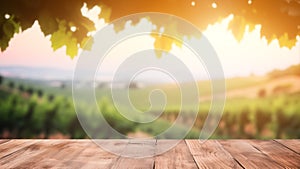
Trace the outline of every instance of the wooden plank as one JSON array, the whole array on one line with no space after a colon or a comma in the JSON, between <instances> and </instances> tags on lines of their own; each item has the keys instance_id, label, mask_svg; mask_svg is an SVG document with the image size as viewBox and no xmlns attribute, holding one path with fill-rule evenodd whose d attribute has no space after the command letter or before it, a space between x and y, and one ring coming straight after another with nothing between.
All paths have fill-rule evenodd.
<instances>
[{"instance_id":1,"label":"wooden plank","mask_svg":"<svg viewBox=\"0 0 300 169\"><path fill-rule=\"evenodd\" d=\"M118 168L127 169L153 169L154 167L154 158L152 157L140 158L136 158L120 157L112 167L114 169L120 169Z\"/></svg>"},{"instance_id":2,"label":"wooden plank","mask_svg":"<svg viewBox=\"0 0 300 169\"><path fill-rule=\"evenodd\" d=\"M156 140L150 139L145 139L147 140L141 139L132 139L134 140L130 140L121 155L117 160L115 164L113 164L112 168L137 169L145 168L146 169L153 169L154 167L154 158L155 152Z\"/></svg>"},{"instance_id":3,"label":"wooden plank","mask_svg":"<svg viewBox=\"0 0 300 169\"><path fill-rule=\"evenodd\" d=\"M55 162L53 166L53 168L64 168L68 167L73 168L79 168L84 165L84 161L79 161L81 162L75 161L72 160L74 159L92 142L89 140L72 140L68 142L67 141L63 142L66 143L55 155L50 157L48 155L48 160ZM52 150L54 150L54 151L58 149L58 147L52 146Z\"/></svg>"},{"instance_id":4,"label":"wooden plank","mask_svg":"<svg viewBox=\"0 0 300 169\"><path fill-rule=\"evenodd\" d=\"M297 153L300 154L300 140L293 139L289 140L281 140L277 139L274 141L276 141L292 150Z\"/></svg>"},{"instance_id":5,"label":"wooden plank","mask_svg":"<svg viewBox=\"0 0 300 169\"><path fill-rule=\"evenodd\" d=\"M9 139L2 139L4 140L0 140L0 144L6 143L7 142L11 140Z\"/></svg>"},{"instance_id":6,"label":"wooden plank","mask_svg":"<svg viewBox=\"0 0 300 169\"><path fill-rule=\"evenodd\" d=\"M186 142L193 157L199 168L228 168L242 168L226 150L215 140L205 140L207 141L199 140L186 140Z\"/></svg>"},{"instance_id":7,"label":"wooden plank","mask_svg":"<svg viewBox=\"0 0 300 169\"><path fill-rule=\"evenodd\" d=\"M43 142L47 145L43 147L43 149L47 149L37 156L33 157L29 162L29 163L24 163L20 165L25 166L29 164L30 168L65 168L69 167L74 168L79 168L84 165L84 161L80 162L76 161L72 161L81 151L90 144L90 140L46 140Z\"/></svg>"},{"instance_id":8,"label":"wooden plank","mask_svg":"<svg viewBox=\"0 0 300 169\"><path fill-rule=\"evenodd\" d=\"M0 165L5 168L16 168L21 166L25 168L32 168L37 161L40 165L42 164L38 162L41 160L41 159L46 158L43 154L48 153L54 153L56 152L50 151L49 147L57 146L55 145L62 142L60 141L51 141L39 140L35 140L36 142L19 150L17 153L13 153L1 159Z\"/></svg>"},{"instance_id":9,"label":"wooden plank","mask_svg":"<svg viewBox=\"0 0 300 169\"><path fill-rule=\"evenodd\" d=\"M26 147L32 145L30 144L34 144L37 140L27 140L23 139L25 140L12 140L6 143L1 145L0 148L0 160L5 157L11 155L11 154L16 152Z\"/></svg>"},{"instance_id":10,"label":"wooden plank","mask_svg":"<svg viewBox=\"0 0 300 169\"><path fill-rule=\"evenodd\" d=\"M30 145L25 148L23 148L16 153L6 158L1 160L1 166L8 168L12 168L20 166L27 168L64 168L68 167L77 168L83 167L84 168L110 168L110 167L114 161L112 160L113 158L109 159L112 155L103 150L96 145L90 140L40 140L40 142ZM116 160L118 156L113 155L114 160ZM18 141L22 142L21 140Z\"/></svg>"},{"instance_id":11,"label":"wooden plank","mask_svg":"<svg viewBox=\"0 0 300 169\"><path fill-rule=\"evenodd\" d=\"M278 140L274 141L244 140L209 140L203 143L198 140L157 140L129 140L99 140L100 143L114 152L122 153L122 157L105 150L92 142L91 140L13 140L0 142L0 168L152 168L182 168L186 169L195 168L238 168L242 166L246 168L300 168L300 155L296 153L299 151L299 140ZM133 156L138 157L145 155L149 156L145 158L128 158L123 156ZM179 142L173 149L172 146L174 142ZM166 148L170 150L160 155Z\"/></svg>"},{"instance_id":12,"label":"wooden plank","mask_svg":"<svg viewBox=\"0 0 300 169\"><path fill-rule=\"evenodd\" d=\"M126 146L127 142L128 141L120 140L99 140L94 143L92 143L73 160L74 161L84 161L85 164L81 167L84 168L96 168L107 169L112 167L113 165L117 160L119 156L115 154L110 153L109 150L103 150L99 145L111 146L113 148L113 152L118 152L118 149L122 150L125 144Z\"/></svg>"},{"instance_id":13,"label":"wooden plank","mask_svg":"<svg viewBox=\"0 0 300 169\"><path fill-rule=\"evenodd\" d=\"M198 168L194 161L192 156L184 140L179 141L177 140L158 140L157 143L157 151L158 155L155 158L155 168L160 169L168 169L179 168L190 169L194 169ZM177 144L174 148L170 147L170 145L174 145ZM170 150L162 154L159 154L167 150Z\"/></svg>"},{"instance_id":14,"label":"wooden plank","mask_svg":"<svg viewBox=\"0 0 300 169\"><path fill-rule=\"evenodd\" d=\"M219 140L219 142L224 148L224 149L228 151L234 159L245 168L283 168L282 166L261 152L254 147L245 140Z\"/></svg>"},{"instance_id":15,"label":"wooden plank","mask_svg":"<svg viewBox=\"0 0 300 169\"><path fill-rule=\"evenodd\" d=\"M15 152L15 156L10 156L6 159L0 161L5 164L0 165L6 168L17 168L21 166L25 168L64 168L69 167L74 168L78 168L84 165L86 163L83 161L72 161L73 158L76 157L83 148L86 145L91 143L91 141L83 140L40 140L40 141L21 150L16 153Z\"/></svg>"},{"instance_id":16,"label":"wooden plank","mask_svg":"<svg viewBox=\"0 0 300 169\"><path fill-rule=\"evenodd\" d=\"M286 147L272 140L268 141L251 140L247 140L247 141L269 157L282 165L286 168L300 168L300 155L298 154L297 154Z\"/></svg>"}]
</instances>

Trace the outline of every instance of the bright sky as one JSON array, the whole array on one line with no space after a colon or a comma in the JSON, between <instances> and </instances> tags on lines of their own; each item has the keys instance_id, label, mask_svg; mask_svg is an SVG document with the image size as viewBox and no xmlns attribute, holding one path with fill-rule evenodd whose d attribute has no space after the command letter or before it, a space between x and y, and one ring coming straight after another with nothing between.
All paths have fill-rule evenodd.
<instances>
[{"instance_id":1,"label":"bright sky","mask_svg":"<svg viewBox=\"0 0 300 169\"><path fill-rule=\"evenodd\" d=\"M219 23L209 26L207 30L203 32L215 49L223 66L224 72L226 77L241 76L246 76L252 74L262 75L274 69L284 69L291 65L300 63L300 37L297 37L297 44L291 49L285 48L287 47L280 48L277 40L272 41L271 44L267 44L266 39L260 39L260 26L258 25L252 33L247 32L244 38L240 43L236 41L231 32L227 30L227 24L233 16L230 16ZM65 47L54 52L51 47L50 37L44 37L37 22L35 22L32 28L15 35L13 39L10 42L9 46L5 51L0 53L0 66L18 66L41 67L52 67L73 70L78 58L72 59L65 54ZM128 47L128 43L132 45L140 45L141 41L143 41L143 45L152 47L154 40L150 37L142 37L144 38L134 41L134 38L127 43L127 47L123 47L116 48L120 51L115 53L116 56L122 52L130 53L130 49ZM105 25L104 21L95 17L100 12L100 8L93 8L90 12L83 8L82 11L96 22L96 27L99 29ZM197 70L197 64L194 64L192 57L182 57L188 65L189 62L192 70ZM179 47L173 46L171 53L180 55L184 54L185 49L180 49ZM107 65L107 72L111 66ZM143 25L148 23L139 23ZM114 62L109 63L114 64Z\"/></svg>"}]
</instances>

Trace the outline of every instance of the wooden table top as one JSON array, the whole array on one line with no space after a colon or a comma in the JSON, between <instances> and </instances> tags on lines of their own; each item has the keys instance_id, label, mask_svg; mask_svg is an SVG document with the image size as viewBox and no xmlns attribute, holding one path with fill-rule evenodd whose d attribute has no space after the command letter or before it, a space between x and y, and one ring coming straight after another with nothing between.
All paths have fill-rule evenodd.
<instances>
[{"instance_id":1,"label":"wooden table top","mask_svg":"<svg viewBox=\"0 0 300 169\"><path fill-rule=\"evenodd\" d=\"M204 142L197 140L182 140L173 148L163 154L155 155L144 158L129 158L122 155L116 155L105 151L89 139L81 140L23 140L14 139L12 140L0 140L0 168L93 168L150 168L148 169L159 168L163 169L170 168L182 168L186 169L193 168L276 168L300 168L300 140L269 140L265 141L257 140L209 140ZM133 146L139 151L146 151L144 142L143 145L138 142L133 143L127 140L98 140L99 142L104 141L114 148L125 146L127 150L133 150ZM173 140L154 140L156 144L151 144L155 154L163 145L169 145Z\"/></svg>"}]
</instances>

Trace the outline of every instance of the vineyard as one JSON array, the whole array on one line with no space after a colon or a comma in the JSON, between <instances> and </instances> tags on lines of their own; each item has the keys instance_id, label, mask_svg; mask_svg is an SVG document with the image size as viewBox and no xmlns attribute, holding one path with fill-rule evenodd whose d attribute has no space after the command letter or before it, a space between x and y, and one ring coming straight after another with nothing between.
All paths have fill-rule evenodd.
<instances>
[{"instance_id":1,"label":"vineyard","mask_svg":"<svg viewBox=\"0 0 300 169\"><path fill-rule=\"evenodd\" d=\"M73 102L71 95L71 85L65 85L55 88L41 84L35 83L35 85L26 84L25 81L6 78L1 78L0 93L0 138L87 138L89 137L82 128L75 112ZM281 138L300 138L300 92L287 93L288 84L274 87L272 91L261 89L256 93L257 97L253 98L249 97L235 97L227 99L222 118L212 138L258 138L262 139ZM103 97L98 99L98 105L106 120L112 127L124 135L128 135L129 133L142 132L150 136L156 136L171 126L178 116L179 111L175 105L167 107L166 109L156 121L146 124L141 124L130 121L125 118L117 111L109 97ZM198 138L202 127L209 111L210 101L202 101L199 106L198 116L191 131L187 134L186 138ZM90 128L95 130L94 138L105 138L110 134L100 129L104 128L100 122L93 122L93 117L97 114L97 110L91 108L87 105L80 105L85 112L83 119L91 119ZM188 111L183 112L183 118L179 121L182 125L189 120L193 120ZM142 91L133 89L132 91L136 97L146 95ZM176 132L183 132L184 128L179 125ZM145 103L141 102L136 104L141 105ZM138 101L144 100L139 98ZM237 84L235 79L234 84Z\"/></svg>"}]
</instances>

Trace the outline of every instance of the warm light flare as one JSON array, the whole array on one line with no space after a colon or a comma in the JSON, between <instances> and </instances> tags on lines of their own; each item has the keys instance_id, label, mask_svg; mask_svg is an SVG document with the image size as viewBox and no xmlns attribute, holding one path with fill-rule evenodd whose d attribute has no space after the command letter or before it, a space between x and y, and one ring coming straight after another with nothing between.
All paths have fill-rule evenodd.
<instances>
[{"instance_id":1,"label":"warm light flare","mask_svg":"<svg viewBox=\"0 0 300 169\"><path fill-rule=\"evenodd\" d=\"M217 8L217 4L215 3L216 2L212 3L212 8L216 9Z\"/></svg>"},{"instance_id":2,"label":"warm light flare","mask_svg":"<svg viewBox=\"0 0 300 169\"><path fill-rule=\"evenodd\" d=\"M9 19L10 17L10 15L9 14L5 14L4 17L5 19Z\"/></svg>"},{"instance_id":3,"label":"warm light flare","mask_svg":"<svg viewBox=\"0 0 300 169\"><path fill-rule=\"evenodd\" d=\"M195 1L192 1L191 4L193 6L197 5L196 4Z\"/></svg>"},{"instance_id":4,"label":"warm light flare","mask_svg":"<svg viewBox=\"0 0 300 169\"><path fill-rule=\"evenodd\" d=\"M73 32L74 32L78 29L74 26L73 26L69 28L71 29L70 30Z\"/></svg>"}]
</instances>

